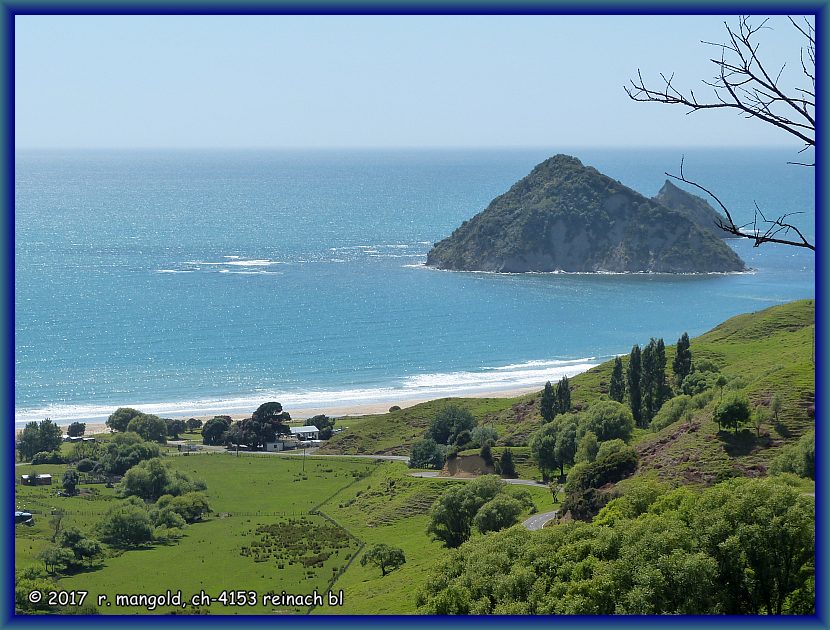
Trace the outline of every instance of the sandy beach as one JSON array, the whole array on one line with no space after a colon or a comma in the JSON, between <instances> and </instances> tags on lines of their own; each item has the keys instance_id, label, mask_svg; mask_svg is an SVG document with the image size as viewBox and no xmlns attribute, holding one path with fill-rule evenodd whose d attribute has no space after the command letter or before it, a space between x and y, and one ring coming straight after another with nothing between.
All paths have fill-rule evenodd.
<instances>
[{"instance_id":1,"label":"sandy beach","mask_svg":"<svg viewBox=\"0 0 830 630\"><path fill-rule=\"evenodd\" d=\"M420 403L427 402L437 398L425 396L426 397L409 398L395 401L357 402L353 404L345 404L292 409L286 406L284 410L291 414L292 421L304 420L320 414L335 417L344 417L387 413L390 407L396 405L402 408L410 407ZM498 398L510 398L540 391L542 387L532 387L519 389L490 391L459 394L452 397ZM241 413L235 411L227 413L219 412L203 415L159 414L165 417L179 417L183 418L196 417L204 422L217 415L229 415L234 421L250 417L251 413ZM108 428L104 422L86 422L85 435L109 432ZM67 427L73 420L52 419L61 427ZM17 427L14 434L18 434L23 428Z\"/></svg>"}]
</instances>

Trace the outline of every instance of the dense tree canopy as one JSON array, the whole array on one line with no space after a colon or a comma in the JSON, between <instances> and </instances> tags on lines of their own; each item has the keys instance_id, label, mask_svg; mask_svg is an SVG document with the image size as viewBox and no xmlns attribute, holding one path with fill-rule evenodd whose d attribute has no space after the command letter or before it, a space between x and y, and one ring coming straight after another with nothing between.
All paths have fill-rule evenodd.
<instances>
[{"instance_id":1,"label":"dense tree canopy","mask_svg":"<svg viewBox=\"0 0 830 630\"><path fill-rule=\"evenodd\" d=\"M446 448L438 444L432 438L425 438L417 441L413 444L409 462L409 466L413 468L427 468L440 469L444 466Z\"/></svg>"},{"instance_id":2,"label":"dense tree canopy","mask_svg":"<svg viewBox=\"0 0 830 630\"><path fill-rule=\"evenodd\" d=\"M634 420L630 411L622 404L612 401L599 401L591 406L585 415L585 419L580 425L581 432L591 432L595 434L598 441L601 442L619 438L627 442L630 438L634 427Z\"/></svg>"},{"instance_id":3,"label":"dense tree canopy","mask_svg":"<svg viewBox=\"0 0 830 630\"><path fill-rule=\"evenodd\" d=\"M532 532L518 527L470 540L457 550L450 550L427 578L418 599L421 613L441 614L811 614L814 610L814 500L774 478L731 480L697 494L685 488L665 493L645 490L636 507L629 506L610 524L570 523Z\"/></svg>"},{"instance_id":4,"label":"dense tree canopy","mask_svg":"<svg viewBox=\"0 0 830 630\"><path fill-rule=\"evenodd\" d=\"M121 432L128 431L127 426L132 419L142 413L138 410L131 408L118 408L108 418L106 422L107 426L113 431Z\"/></svg>"},{"instance_id":5,"label":"dense tree canopy","mask_svg":"<svg viewBox=\"0 0 830 630\"><path fill-rule=\"evenodd\" d=\"M147 501L154 501L164 495L176 496L205 489L205 483L199 480L194 480L181 471L168 469L158 457L149 460L143 461L129 469L122 479L120 491L123 496L136 496Z\"/></svg>"},{"instance_id":6,"label":"dense tree canopy","mask_svg":"<svg viewBox=\"0 0 830 630\"><path fill-rule=\"evenodd\" d=\"M216 416L210 420L208 420L202 428L203 443L206 445L215 445L217 446L226 444L226 434L232 423L231 416Z\"/></svg>"},{"instance_id":7,"label":"dense tree canopy","mask_svg":"<svg viewBox=\"0 0 830 630\"><path fill-rule=\"evenodd\" d=\"M426 432L426 437L430 438L439 444L449 445L454 443L458 435L464 431L471 431L476 425L475 417L469 411L458 405L452 404L448 404L441 408L436 414Z\"/></svg>"},{"instance_id":8,"label":"dense tree canopy","mask_svg":"<svg viewBox=\"0 0 830 630\"><path fill-rule=\"evenodd\" d=\"M426 531L449 547L457 547L469 538L475 517L481 507L487 503L503 491L504 484L496 475L486 475L469 482L451 487L442 494L432 507L430 511L430 522Z\"/></svg>"},{"instance_id":9,"label":"dense tree canopy","mask_svg":"<svg viewBox=\"0 0 830 630\"><path fill-rule=\"evenodd\" d=\"M136 433L127 432L113 436L111 440L107 443L106 448L100 462L103 469L107 474L122 475L130 468L142 461L160 456L159 444L145 441Z\"/></svg>"},{"instance_id":10,"label":"dense tree canopy","mask_svg":"<svg viewBox=\"0 0 830 630\"><path fill-rule=\"evenodd\" d=\"M148 511L139 500L135 502L127 501L121 501L108 510L98 525L98 529L101 539L108 544L118 547L134 547L150 542L153 537L153 526Z\"/></svg>"},{"instance_id":11,"label":"dense tree canopy","mask_svg":"<svg viewBox=\"0 0 830 630\"><path fill-rule=\"evenodd\" d=\"M62 431L54 422L47 418L39 423L34 421L27 423L21 433L16 437L16 448L22 460L31 460L38 452L51 452L59 449L62 441Z\"/></svg>"},{"instance_id":12,"label":"dense tree canopy","mask_svg":"<svg viewBox=\"0 0 830 630\"><path fill-rule=\"evenodd\" d=\"M153 414L146 414L140 413L132 418L127 425L126 431L136 433L145 440L161 443L166 443L167 433L168 429L167 424L164 420Z\"/></svg>"}]
</instances>

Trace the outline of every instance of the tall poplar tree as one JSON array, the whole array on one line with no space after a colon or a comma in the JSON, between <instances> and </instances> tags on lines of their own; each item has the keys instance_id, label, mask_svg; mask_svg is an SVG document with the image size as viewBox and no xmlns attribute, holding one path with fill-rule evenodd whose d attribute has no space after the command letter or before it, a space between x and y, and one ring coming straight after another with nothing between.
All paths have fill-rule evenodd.
<instances>
[{"instance_id":1,"label":"tall poplar tree","mask_svg":"<svg viewBox=\"0 0 830 630\"><path fill-rule=\"evenodd\" d=\"M620 357L616 357L611 377L609 388L609 397L613 400L619 402L623 402L625 391L625 384L622 361Z\"/></svg>"},{"instance_id":2,"label":"tall poplar tree","mask_svg":"<svg viewBox=\"0 0 830 630\"><path fill-rule=\"evenodd\" d=\"M675 379L676 386L679 391L684 379L691 373L692 367L692 356L690 348L690 343L688 334L685 331L678 340L676 348L676 354L672 366Z\"/></svg>"},{"instance_id":3,"label":"tall poplar tree","mask_svg":"<svg viewBox=\"0 0 830 630\"><path fill-rule=\"evenodd\" d=\"M627 390L631 412L637 426L641 426L642 411L641 407L642 403L641 382L642 371L641 356L641 352L639 346L635 344L632 349L630 354L627 375Z\"/></svg>"},{"instance_id":4,"label":"tall poplar tree","mask_svg":"<svg viewBox=\"0 0 830 630\"><path fill-rule=\"evenodd\" d=\"M545 385L543 393L541 397L540 406L540 413L544 423L551 422L555 416L556 398L553 388L549 380Z\"/></svg>"},{"instance_id":5,"label":"tall poplar tree","mask_svg":"<svg viewBox=\"0 0 830 630\"><path fill-rule=\"evenodd\" d=\"M557 409L558 413L564 414L571 410L571 398L569 382L567 376L563 376L559 382L556 389Z\"/></svg>"}]
</instances>

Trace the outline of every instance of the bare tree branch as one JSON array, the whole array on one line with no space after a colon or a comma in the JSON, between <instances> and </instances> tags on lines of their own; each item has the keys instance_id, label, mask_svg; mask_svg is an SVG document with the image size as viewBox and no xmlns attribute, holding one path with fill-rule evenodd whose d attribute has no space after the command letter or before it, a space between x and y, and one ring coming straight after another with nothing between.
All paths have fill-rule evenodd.
<instances>
[{"instance_id":1,"label":"bare tree branch","mask_svg":"<svg viewBox=\"0 0 830 630\"><path fill-rule=\"evenodd\" d=\"M655 88L647 86L638 68L636 81L632 80L624 88L630 99L640 102L656 102L689 107L689 113L707 109L730 109L774 126L795 137L809 147L815 146L815 43L814 28L807 20L803 26L790 17L790 22L804 37L805 45L801 50L800 60L803 76L810 84L786 90L781 83L786 67L784 63L775 75L771 75L759 55L760 43L753 39L760 30L769 28L765 19L755 27L747 16L740 16L737 28L724 24L727 34L726 42L720 43L704 41L702 43L721 49L721 56L711 59L717 70L714 79L702 82L713 89L713 100L700 100L691 89L686 95L675 87L673 74L667 78L665 74L660 74L662 85Z\"/></svg>"},{"instance_id":2,"label":"bare tree branch","mask_svg":"<svg viewBox=\"0 0 830 630\"><path fill-rule=\"evenodd\" d=\"M716 202L726 217L726 221L717 218L715 225L721 230L738 237L754 240L754 248L764 243L774 243L805 248L815 251L815 245L809 242L800 229L787 221L788 217L802 213L786 213L774 219L767 219L756 203L752 231L745 230L749 224L737 225L726 205L712 192L700 184L687 178L684 172L684 158L681 157L680 176L666 172L667 176L690 185L704 192ZM779 238L779 234L786 236L793 234L798 238ZM760 225L758 219L759 214L761 218Z\"/></svg>"},{"instance_id":3,"label":"bare tree branch","mask_svg":"<svg viewBox=\"0 0 830 630\"><path fill-rule=\"evenodd\" d=\"M636 79L623 88L630 99L639 102L654 102L688 107L687 115L701 110L716 109L733 110L746 118L755 119L779 129L804 143L799 153L815 148L815 28L805 16L803 24L788 15L789 23L800 33L804 40L799 56L801 71L798 75L802 85L783 85L787 63L771 73L760 54L759 31L769 29L767 18L754 26L749 16L740 16L736 28L724 23L727 34L724 43L701 41L720 50L720 55L709 60L717 67L714 79L701 81L712 90L712 99L699 99L693 89L685 93L674 86L675 75L660 74L661 86L647 87L639 68ZM715 222L719 228L737 237L752 239L756 247L764 243L776 243L815 250L814 246L788 218L795 213L786 213L774 219L767 219L756 203L753 222L737 226L728 209L715 194L700 184L685 177L681 160L680 176L666 173L670 177L688 184L704 192L720 206L727 219ZM787 164L814 167L816 162L792 161Z\"/></svg>"}]
</instances>

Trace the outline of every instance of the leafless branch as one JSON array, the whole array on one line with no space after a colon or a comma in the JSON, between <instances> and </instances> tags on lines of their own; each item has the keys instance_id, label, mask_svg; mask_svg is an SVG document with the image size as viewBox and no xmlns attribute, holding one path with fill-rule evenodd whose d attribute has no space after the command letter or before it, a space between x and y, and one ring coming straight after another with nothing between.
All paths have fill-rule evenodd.
<instances>
[{"instance_id":1,"label":"leafless branch","mask_svg":"<svg viewBox=\"0 0 830 630\"><path fill-rule=\"evenodd\" d=\"M800 230L788 221L789 217L799 213L786 213L774 219L767 219L756 202L754 220L750 223L738 225L734 222L732 215L726 205L712 192L700 184L687 178L684 172L684 158L681 157L680 174L676 175L666 172L667 176L690 185L704 192L716 202L726 217L725 221L719 218L714 223L720 229L737 237L754 240L754 248L764 243L774 243L805 248L815 251L815 245L809 242ZM750 224L754 227L750 230L746 230Z\"/></svg>"},{"instance_id":2,"label":"leafless branch","mask_svg":"<svg viewBox=\"0 0 830 630\"><path fill-rule=\"evenodd\" d=\"M760 43L754 40L759 31L769 28L766 19L754 26L748 16L740 16L737 27L724 23L727 35L725 42L701 42L720 49L720 55L711 59L717 68L714 79L702 82L712 89L712 99L701 100L692 89L685 94L674 85L674 75L659 74L662 84L655 87L647 87L639 68L636 79L623 88L633 101L662 103L689 107L688 113L709 109L721 109L734 110L748 118L753 118L776 127L800 140L807 147L815 146L815 28L805 19L803 26L790 17L790 22L806 40L800 54L801 76L809 83L786 90L781 83L787 64L782 65L777 72L771 73L759 55Z\"/></svg>"},{"instance_id":3,"label":"leafless branch","mask_svg":"<svg viewBox=\"0 0 830 630\"><path fill-rule=\"evenodd\" d=\"M754 25L749 16L741 16L734 28L725 22L726 36L724 43L701 41L720 50L720 54L710 59L717 69L713 79L701 82L712 90L711 98L698 98L694 91L683 92L675 86L675 75L660 74L661 83L654 87L647 86L639 69L636 78L623 87L630 99L640 102L654 102L688 107L687 115L701 110L716 109L732 110L746 118L755 119L779 129L804 143L799 153L815 148L815 29L806 16L801 23L788 15L789 23L802 35L804 43L798 55L801 71L797 78L802 84L785 86L782 82L787 68L786 62L770 72L760 53L759 31L769 29L768 19ZM767 219L756 203L753 222L737 226L728 209L713 192L685 176L681 159L680 175L665 174L699 189L713 199L723 211L726 220L719 219L715 225L732 235L753 240L756 247L764 243L776 243L815 250L814 246L789 219L792 213L783 214L775 219ZM814 167L816 162L790 161L794 165Z\"/></svg>"}]
</instances>

